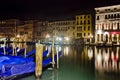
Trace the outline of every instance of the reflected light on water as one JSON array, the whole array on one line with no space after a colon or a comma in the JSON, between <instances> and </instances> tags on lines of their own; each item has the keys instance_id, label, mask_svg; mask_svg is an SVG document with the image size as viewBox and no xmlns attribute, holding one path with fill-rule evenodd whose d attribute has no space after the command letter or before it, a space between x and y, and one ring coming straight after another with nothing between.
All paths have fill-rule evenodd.
<instances>
[{"instance_id":1,"label":"reflected light on water","mask_svg":"<svg viewBox=\"0 0 120 80\"><path fill-rule=\"evenodd\" d=\"M69 52L69 48L67 47L65 47L64 50L64 56L68 56Z\"/></svg>"},{"instance_id":2,"label":"reflected light on water","mask_svg":"<svg viewBox=\"0 0 120 80\"><path fill-rule=\"evenodd\" d=\"M95 69L99 71L97 72L101 72L99 73L104 72L110 73L111 72L118 73L120 71L120 67L119 54L119 50L120 48L116 47L113 49L114 48L109 48L103 49L105 48L94 49L98 51L94 51L97 52L95 56Z\"/></svg>"},{"instance_id":3,"label":"reflected light on water","mask_svg":"<svg viewBox=\"0 0 120 80\"><path fill-rule=\"evenodd\" d=\"M90 49L88 49L88 56L90 60L93 58L93 51L90 47Z\"/></svg>"},{"instance_id":4,"label":"reflected light on water","mask_svg":"<svg viewBox=\"0 0 120 80\"><path fill-rule=\"evenodd\" d=\"M58 52L62 50L62 47L60 46L56 46L56 51Z\"/></svg>"}]
</instances>

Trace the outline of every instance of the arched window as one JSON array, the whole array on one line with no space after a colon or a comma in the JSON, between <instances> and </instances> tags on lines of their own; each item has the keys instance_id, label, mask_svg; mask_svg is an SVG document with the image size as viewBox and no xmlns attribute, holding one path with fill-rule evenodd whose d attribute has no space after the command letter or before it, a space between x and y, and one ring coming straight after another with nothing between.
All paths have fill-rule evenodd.
<instances>
[{"instance_id":1,"label":"arched window","mask_svg":"<svg viewBox=\"0 0 120 80\"><path fill-rule=\"evenodd\" d=\"M107 19L107 15L105 15L105 19Z\"/></svg>"},{"instance_id":2,"label":"arched window","mask_svg":"<svg viewBox=\"0 0 120 80\"><path fill-rule=\"evenodd\" d=\"M110 15L108 15L108 19L110 19Z\"/></svg>"},{"instance_id":3,"label":"arched window","mask_svg":"<svg viewBox=\"0 0 120 80\"><path fill-rule=\"evenodd\" d=\"M111 18L113 18L113 14L111 14Z\"/></svg>"},{"instance_id":4,"label":"arched window","mask_svg":"<svg viewBox=\"0 0 120 80\"><path fill-rule=\"evenodd\" d=\"M116 14L114 14L114 18L116 18Z\"/></svg>"},{"instance_id":5,"label":"arched window","mask_svg":"<svg viewBox=\"0 0 120 80\"><path fill-rule=\"evenodd\" d=\"M99 16L97 16L97 20L99 20Z\"/></svg>"},{"instance_id":6,"label":"arched window","mask_svg":"<svg viewBox=\"0 0 120 80\"><path fill-rule=\"evenodd\" d=\"M118 14L117 13L117 18L120 18L120 15Z\"/></svg>"}]
</instances>

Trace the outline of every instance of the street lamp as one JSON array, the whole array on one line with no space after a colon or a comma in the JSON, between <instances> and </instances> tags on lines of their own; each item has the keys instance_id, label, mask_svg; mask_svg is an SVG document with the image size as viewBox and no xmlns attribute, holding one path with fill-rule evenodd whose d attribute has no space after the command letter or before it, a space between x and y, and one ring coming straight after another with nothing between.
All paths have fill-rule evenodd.
<instances>
[{"instance_id":1,"label":"street lamp","mask_svg":"<svg viewBox=\"0 0 120 80\"><path fill-rule=\"evenodd\" d=\"M48 43L50 42L46 39L50 38L50 35L48 34L47 33L45 43ZM47 42L47 41L48 41L49 42Z\"/></svg>"},{"instance_id":2,"label":"street lamp","mask_svg":"<svg viewBox=\"0 0 120 80\"><path fill-rule=\"evenodd\" d=\"M66 39L64 40L69 41L69 38L67 37L64 38Z\"/></svg>"},{"instance_id":3,"label":"street lamp","mask_svg":"<svg viewBox=\"0 0 120 80\"><path fill-rule=\"evenodd\" d=\"M66 37L64 38L66 43L70 43L68 41L70 40L69 37Z\"/></svg>"},{"instance_id":4,"label":"street lamp","mask_svg":"<svg viewBox=\"0 0 120 80\"><path fill-rule=\"evenodd\" d=\"M48 34L47 33L46 38L49 38L51 36Z\"/></svg>"}]
</instances>

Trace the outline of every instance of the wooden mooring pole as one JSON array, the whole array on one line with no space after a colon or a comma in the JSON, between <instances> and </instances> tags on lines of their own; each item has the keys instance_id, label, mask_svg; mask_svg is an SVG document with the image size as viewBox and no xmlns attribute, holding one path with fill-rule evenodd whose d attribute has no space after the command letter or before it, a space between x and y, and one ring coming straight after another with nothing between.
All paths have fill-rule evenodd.
<instances>
[{"instance_id":1,"label":"wooden mooring pole","mask_svg":"<svg viewBox=\"0 0 120 80\"><path fill-rule=\"evenodd\" d=\"M52 44L52 67L53 69L55 65L54 56L54 37L53 35Z\"/></svg>"},{"instance_id":2,"label":"wooden mooring pole","mask_svg":"<svg viewBox=\"0 0 120 80\"><path fill-rule=\"evenodd\" d=\"M43 45L39 43L36 43L36 63L35 74L36 78L40 78L42 75L42 57L43 53L42 55L43 51Z\"/></svg>"},{"instance_id":3,"label":"wooden mooring pole","mask_svg":"<svg viewBox=\"0 0 120 80\"><path fill-rule=\"evenodd\" d=\"M25 46L24 54L24 58L26 58L26 50L27 46L26 41L25 39L24 48Z\"/></svg>"},{"instance_id":4,"label":"wooden mooring pole","mask_svg":"<svg viewBox=\"0 0 120 80\"><path fill-rule=\"evenodd\" d=\"M6 40L4 40L4 48L3 46L4 51L4 55L6 55L6 49L5 51L6 44Z\"/></svg>"}]
</instances>

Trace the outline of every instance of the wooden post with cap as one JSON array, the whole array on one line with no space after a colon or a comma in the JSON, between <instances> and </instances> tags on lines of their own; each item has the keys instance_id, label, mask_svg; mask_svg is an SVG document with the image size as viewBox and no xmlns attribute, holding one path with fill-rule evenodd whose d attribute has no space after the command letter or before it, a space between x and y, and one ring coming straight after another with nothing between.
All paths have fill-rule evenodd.
<instances>
[{"instance_id":1,"label":"wooden post with cap","mask_svg":"<svg viewBox=\"0 0 120 80\"><path fill-rule=\"evenodd\" d=\"M35 53L36 57L36 61L35 74L36 78L40 78L42 74L42 57L43 53L42 55L43 51L43 45L39 43L36 43L36 55Z\"/></svg>"}]
</instances>

